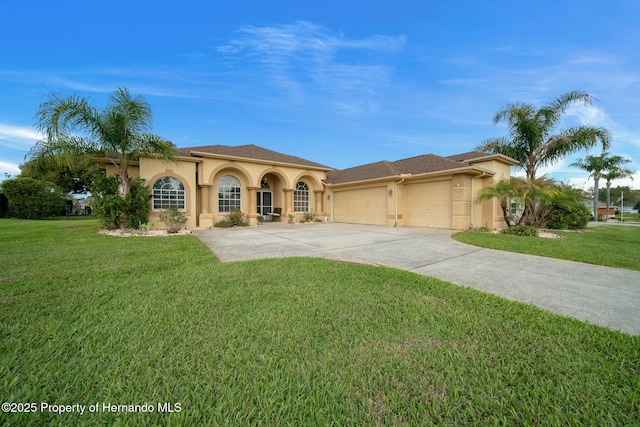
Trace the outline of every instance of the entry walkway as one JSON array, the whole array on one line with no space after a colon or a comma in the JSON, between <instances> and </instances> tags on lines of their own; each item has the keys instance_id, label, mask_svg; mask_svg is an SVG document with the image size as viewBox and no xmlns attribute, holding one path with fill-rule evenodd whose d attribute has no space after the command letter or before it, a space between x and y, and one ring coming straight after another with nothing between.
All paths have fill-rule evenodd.
<instances>
[{"instance_id":1,"label":"entry walkway","mask_svg":"<svg viewBox=\"0 0 640 427\"><path fill-rule=\"evenodd\" d=\"M320 257L337 260L386 266L410 271L538 306L560 314L635 335L640 335L640 272L481 248L460 243L451 238L452 230L405 227L399 228L340 223L304 224L271 223L257 227L246 227L229 229L197 230L193 233L208 246L222 262L267 258L302 256Z\"/></svg>"}]
</instances>

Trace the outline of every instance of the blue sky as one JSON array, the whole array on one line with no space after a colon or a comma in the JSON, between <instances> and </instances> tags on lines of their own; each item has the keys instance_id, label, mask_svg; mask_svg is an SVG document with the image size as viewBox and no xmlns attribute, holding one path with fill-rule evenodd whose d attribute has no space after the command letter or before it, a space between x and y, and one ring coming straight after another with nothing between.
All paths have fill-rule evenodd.
<instances>
[{"instance_id":1,"label":"blue sky","mask_svg":"<svg viewBox=\"0 0 640 427\"><path fill-rule=\"evenodd\" d=\"M2 15L0 30L0 176L17 173L27 151L38 139L34 126L35 109L49 91L90 96L101 107L114 89L122 86L147 99L154 110L154 132L174 142L179 147L219 144L231 145L254 144L340 169L381 160L395 160L427 153L450 155L473 150L482 140L506 135L506 126L491 123L496 110L506 102L524 101L538 106L570 90L585 90L598 99L591 107L573 106L561 127L585 123L609 128L614 135L611 152L634 160L630 167L640 171L640 2L634 0L498 1L322 1L120 1L23 2L0 0ZM584 172L566 166L587 153L581 152L541 172L585 189L592 185ZM615 181L640 188L640 172L633 181Z\"/></svg>"}]
</instances>

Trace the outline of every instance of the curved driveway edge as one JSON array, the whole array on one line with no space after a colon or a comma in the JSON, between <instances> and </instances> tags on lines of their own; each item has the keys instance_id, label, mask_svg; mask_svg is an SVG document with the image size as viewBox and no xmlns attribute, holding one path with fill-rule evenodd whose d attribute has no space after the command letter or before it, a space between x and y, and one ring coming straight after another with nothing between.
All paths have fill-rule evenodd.
<instances>
[{"instance_id":1,"label":"curved driveway edge","mask_svg":"<svg viewBox=\"0 0 640 427\"><path fill-rule=\"evenodd\" d=\"M297 256L320 257L335 260L386 266L410 271L530 304L567 316L635 335L640 335L640 271L626 270L476 247L458 242L450 238L455 231L449 230L407 227L399 228L341 223L301 224L271 223L257 227L247 227L228 229L194 230L193 234L209 247L221 262Z\"/></svg>"}]
</instances>

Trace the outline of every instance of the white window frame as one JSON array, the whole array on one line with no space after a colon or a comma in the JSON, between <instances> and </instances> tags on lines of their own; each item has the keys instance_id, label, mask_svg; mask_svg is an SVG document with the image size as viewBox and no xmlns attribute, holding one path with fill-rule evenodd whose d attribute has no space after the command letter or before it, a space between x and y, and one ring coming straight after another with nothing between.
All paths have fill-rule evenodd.
<instances>
[{"instance_id":1,"label":"white window frame","mask_svg":"<svg viewBox=\"0 0 640 427\"><path fill-rule=\"evenodd\" d=\"M152 191L152 201L153 211L161 211L175 206L178 210L183 211L186 209L186 195L183 183L177 178L170 176L165 176L160 178L154 183Z\"/></svg>"},{"instance_id":2,"label":"white window frame","mask_svg":"<svg viewBox=\"0 0 640 427\"><path fill-rule=\"evenodd\" d=\"M227 214L234 208L242 209L242 191L240 181L238 178L232 175L226 175L221 177L218 183L218 213Z\"/></svg>"},{"instance_id":3,"label":"white window frame","mask_svg":"<svg viewBox=\"0 0 640 427\"><path fill-rule=\"evenodd\" d=\"M301 212L303 213L310 212L310 207L309 186L303 181L297 182L293 197L293 204L294 212Z\"/></svg>"}]
</instances>

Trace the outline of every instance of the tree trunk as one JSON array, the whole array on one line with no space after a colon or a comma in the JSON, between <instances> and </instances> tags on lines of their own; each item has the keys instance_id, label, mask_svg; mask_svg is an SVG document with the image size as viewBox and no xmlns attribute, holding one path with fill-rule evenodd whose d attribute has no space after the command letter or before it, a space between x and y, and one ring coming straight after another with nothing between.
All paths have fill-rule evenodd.
<instances>
[{"instance_id":1,"label":"tree trunk","mask_svg":"<svg viewBox=\"0 0 640 427\"><path fill-rule=\"evenodd\" d=\"M608 222L609 218L610 197L610 193L611 181L607 181L606 186L607 186L606 199L606 213L605 222Z\"/></svg>"},{"instance_id":2,"label":"tree trunk","mask_svg":"<svg viewBox=\"0 0 640 427\"><path fill-rule=\"evenodd\" d=\"M501 208L503 212L503 216L506 223L507 227L511 227L512 226L511 221L509 217L510 215L508 203L508 199L504 198L501 198L500 203Z\"/></svg>"},{"instance_id":3,"label":"tree trunk","mask_svg":"<svg viewBox=\"0 0 640 427\"><path fill-rule=\"evenodd\" d=\"M130 190L130 180L128 175L125 171L121 170L120 169L118 176L119 181L118 190L121 197L124 198L129 194Z\"/></svg>"},{"instance_id":4,"label":"tree trunk","mask_svg":"<svg viewBox=\"0 0 640 427\"><path fill-rule=\"evenodd\" d=\"M594 221L598 223L598 202L599 180L598 178L594 178L594 196L593 207Z\"/></svg>"}]
</instances>

